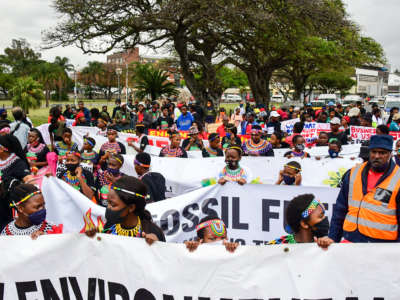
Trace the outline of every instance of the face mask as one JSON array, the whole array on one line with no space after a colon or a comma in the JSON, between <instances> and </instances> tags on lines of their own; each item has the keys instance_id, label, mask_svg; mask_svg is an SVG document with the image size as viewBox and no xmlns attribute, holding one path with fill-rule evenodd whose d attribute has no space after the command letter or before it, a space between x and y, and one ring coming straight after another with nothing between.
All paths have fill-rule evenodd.
<instances>
[{"instance_id":1,"label":"face mask","mask_svg":"<svg viewBox=\"0 0 400 300\"><path fill-rule=\"evenodd\" d=\"M329 221L327 217L326 216L323 220L313 226L312 232L315 237L320 238L328 235L329 229Z\"/></svg>"},{"instance_id":2,"label":"face mask","mask_svg":"<svg viewBox=\"0 0 400 300\"><path fill-rule=\"evenodd\" d=\"M295 182L295 178L287 175L283 175L283 179L286 185L293 185Z\"/></svg>"},{"instance_id":3,"label":"face mask","mask_svg":"<svg viewBox=\"0 0 400 300\"><path fill-rule=\"evenodd\" d=\"M65 164L66 167L68 171L72 172L73 173L75 172L79 165L80 164Z\"/></svg>"},{"instance_id":4,"label":"face mask","mask_svg":"<svg viewBox=\"0 0 400 300\"><path fill-rule=\"evenodd\" d=\"M125 207L121 209L116 211L108 208L106 209L105 216L108 224L118 224L123 222L124 218L125 217L121 217L121 213L127 208Z\"/></svg>"},{"instance_id":5,"label":"face mask","mask_svg":"<svg viewBox=\"0 0 400 300\"><path fill-rule=\"evenodd\" d=\"M295 148L300 151L304 151L305 147L305 145L303 144L299 144L295 145Z\"/></svg>"},{"instance_id":6,"label":"face mask","mask_svg":"<svg viewBox=\"0 0 400 300\"><path fill-rule=\"evenodd\" d=\"M243 107L243 104L240 104L240 107Z\"/></svg>"},{"instance_id":7,"label":"face mask","mask_svg":"<svg viewBox=\"0 0 400 300\"><path fill-rule=\"evenodd\" d=\"M119 169L117 169L109 168L108 166L107 171L107 172L114 176L120 175L118 174L120 173Z\"/></svg>"},{"instance_id":8,"label":"face mask","mask_svg":"<svg viewBox=\"0 0 400 300\"><path fill-rule=\"evenodd\" d=\"M226 133L226 136L229 140L231 137L231 133Z\"/></svg>"},{"instance_id":9,"label":"face mask","mask_svg":"<svg viewBox=\"0 0 400 300\"><path fill-rule=\"evenodd\" d=\"M39 225L45 221L46 217L46 209L42 209L38 211L29 215L28 216L29 221L34 225Z\"/></svg>"},{"instance_id":10,"label":"face mask","mask_svg":"<svg viewBox=\"0 0 400 300\"><path fill-rule=\"evenodd\" d=\"M339 156L339 152L329 149L328 152L330 157L333 158L337 158Z\"/></svg>"},{"instance_id":11,"label":"face mask","mask_svg":"<svg viewBox=\"0 0 400 300\"><path fill-rule=\"evenodd\" d=\"M225 161L229 169L237 169L238 165L238 161L228 160Z\"/></svg>"}]
</instances>

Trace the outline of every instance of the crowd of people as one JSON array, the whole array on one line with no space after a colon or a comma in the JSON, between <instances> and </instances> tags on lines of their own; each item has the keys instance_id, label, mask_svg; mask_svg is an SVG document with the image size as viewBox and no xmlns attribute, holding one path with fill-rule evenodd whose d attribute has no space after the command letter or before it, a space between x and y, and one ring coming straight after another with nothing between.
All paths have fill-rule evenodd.
<instances>
[{"instance_id":1,"label":"crowd of people","mask_svg":"<svg viewBox=\"0 0 400 300\"><path fill-rule=\"evenodd\" d=\"M168 130L170 143L160 149L159 156L187 158L190 151L199 151L203 157L225 157L225 166L219 173L217 183L223 185L228 182L235 182L241 185L249 184L248 173L239 163L243 156L260 156L273 157L275 149L287 149L283 156L289 159L278 173L277 185L302 185L301 163L291 158L303 158L305 164L311 156L307 151L307 147L327 146L326 159L340 159L342 146L351 143L350 126L376 127L376 135L360 147L360 156L364 162L349 170L342 179L340 191L330 224L321 201L312 194L299 195L292 200L286 210L286 218L289 234L272 240L268 244L317 242L324 249L334 242L392 242L398 240L400 216L398 205L400 198L398 192L400 185L400 141L394 146L397 154L393 155L393 138L388 131L400 131L400 116L398 108L393 108L385 122L379 108L372 105L372 112L367 112L361 102L345 107L331 103L317 111L310 106L281 108L245 105L241 102L230 114L223 107L217 111L212 101L208 101L205 107L196 102L175 104L170 98L157 102L140 102L131 100L127 103L117 102L110 115L107 106L103 106L101 111L95 108L88 110L82 101L77 108L67 105L64 112L60 106L51 107L48 120L50 143L46 143L40 131L35 127L20 107L12 108L13 122L9 121L7 111L0 109L0 170L1 182L0 205L0 229L2 235L30 235L35 238L42 234L60 233L63 229L46 221L45 202L40 190L35 184L36 176L41 169L47 168L49 174L56 176L80 192L94 203L106 207L106 224L103 233L144 238L150 244L156 241L166 241L163 231L153 222L150 213L145 209L148 203L166 200L166 180L162 174L151 171L151 156L146 152L149 142L147 134L149 129ZM209 216L202 219L197 227L197 240L187 242L188 249L193 252L200 244L220 241L233 253L239 244L227 242L227 231L223 221L217 216ZM132 147L137 153L133 163L138 177L128 176L121 172L127 150L125 145L118 140L119 132L135 132L138 142L128 141L127 147ZM97 127L97 135L108 138L96 151L96 137L85 135L82 148L74 141L73 132L66 122L74 119L72 126L86 126ZM306 122L330 123L330 130L319 134L315 140L306 140L302 133ZM292 135L282 131L281 121L299 119L294 123ZM92 237L98 230L92 229L86 233ZM188 136L182 140L183 133Z\"/></svg>"}]
</instances>

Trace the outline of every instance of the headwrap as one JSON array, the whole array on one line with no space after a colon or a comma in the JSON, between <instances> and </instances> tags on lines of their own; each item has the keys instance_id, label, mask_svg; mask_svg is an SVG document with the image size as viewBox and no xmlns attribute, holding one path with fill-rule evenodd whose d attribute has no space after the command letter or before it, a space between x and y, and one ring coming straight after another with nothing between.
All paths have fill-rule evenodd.
<instances>
[{"instance_id":1,"label":"headwrap","mask_svg":"<svg viewBox=\"0 0 400 300\"><path fill-rule=\"evenodd\" d=\"M226 236L226 227L223 221L219 219L212 219L214 220L210 220L203 222L196 226L196 230L197 232L204 228L209 227L211 231L212 234L216 237L222 237Z\"/></svg>"},{"instance_id":2,"label":"headwrap","mask_svg":"<svg viewBox=\"0 0 400 300\"><path fill-rule=\"evenodd\" d=\"M320 202L320 201L314 198L309 205L302 213L302 219L305 219L309 217L318 207L319 206L321 207L323 211L325 211L324 207Z\"/></svg>"},{"instance_id":3,"label":"headwrap","mask_svg":"<svg viewBox=\"0 0 400 300\"><path fill-rule=\"evenodd\" d=\"M10 207L16 207L22 203L26 201L32 197L38 194L41 194L41 191L37 190L39 191L36 191L32 193L31 193L22 199L18 202L17 203L13 202L10 205Z\"/></svg>"}]
</instances>

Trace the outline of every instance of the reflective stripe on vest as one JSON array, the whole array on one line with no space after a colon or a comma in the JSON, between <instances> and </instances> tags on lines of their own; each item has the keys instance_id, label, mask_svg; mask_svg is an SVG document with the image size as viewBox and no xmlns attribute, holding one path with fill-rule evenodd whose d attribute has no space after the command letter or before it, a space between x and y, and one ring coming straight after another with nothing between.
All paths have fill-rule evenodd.
<instances>
[{"instance_id":1,"label":"reflective stripe on vest","mask_svg":"<svg viewBox=\"0 0 400 300\"><path fill-rule=\"evenodd\" d=\"M396 166L390 175L371 191L364 195L362 191L362 173L367 163L354 167L350 174L348 201L348 210L343 227L344 231L352 232L358 229L363 234L370 237L378 239L393 240L397 239L398 234L397 213L397 205L396 201L397 191L400 187L400 168ZM374 198L376 191L379 188L392 192L388 203L382 202Z\"/></svg>"}]
</instances>

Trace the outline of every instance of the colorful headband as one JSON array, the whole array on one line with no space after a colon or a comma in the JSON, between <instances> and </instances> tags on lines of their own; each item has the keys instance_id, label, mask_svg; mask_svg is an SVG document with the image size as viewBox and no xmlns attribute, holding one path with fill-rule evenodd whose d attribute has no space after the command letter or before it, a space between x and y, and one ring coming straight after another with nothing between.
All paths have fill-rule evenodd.
<instances>
[{"instance_id":1,"label":"colorful headband","mask_svg":"<svg viewBox=\"0 0 400 300\"><path fill-rule=\"evenodd\" d=\"M312 201L305 211L302 212L302 219L305 219L311 215L313 211L317 209L319 205L320 207L321 205L322 210L325 211L324 207L320 202L319 200L315 199L312 200Z\"/></svg>"},{"instance_id":2,"label":"colorful headband","mask_svg":"<svg viewBox=\"0 0 400 300\"><path fill-rule=\"evenodd\" d=\"M258 134L262 131L261 130L257 129L251 129L251 134Z\"/></svg>"},{"instance_id":3,"label":"colorful headband","mask_svg":"<svg viewBox=\"0 0 400 300\"><path fill-rule=\"evenodd\" d=\"M93 148L95 146L90 140L86 139L84 139L84 142L86 142L92 146Z\"/></svg>"},{"instance_id":4,"label":"colorful headband","mask_svg":"<svg viewBox=\"0 0 400 300\"><path fill-rule=\"evenodd\" d=\"M231 146L227 148L227 150L234 149L239 150L242 155L242 150L243 152L242 148L241 148L237 146Z\"/></svg>"},{"instance_id":5,"label":"colorful headband","mask_svg":"<svg viewBox=\"0 0 400 300\"><path fill-rule=\"evenodd\" d=\"M146 199L146 196L133 192L129 191L125 189L120 188L113 186L111 186L111 189L118 191L119 191L129 194L145 199Z\"/></svg>"},{"instance_id":6,"label":"colorful headband","mask_svg":"<svg viewBox=\"0 0 400 300\"><path fill-rule=\"evenodd\" d=\"M209 142L210 140L211 142L217 139L218 138L220 138L220 136L218 135L213 136L215 137L209 138Z\"/></svg>"},{"instance_id":7,"label":"colorful headband","mask_svg":"<svg viewBox=\"0 0 400 300\"><path fill-rule=\"evenodd\" d=\"M78 152L74 151L69 151L65 153L67 154L65 155L67 155L71 154L76 156L80 158L81 156L82 155Z\"/></svg>"},{"instance_id":8,"label":"colorful headband","mask_svg":"<svg viewBox=\"0 0 400 300\"><path fill-rule=\"evenodd\" d=\"M16 207L22 203L26 201L32 197L36 195L41 193L41 191L36 191L28 195L22 199L18 202L17 203L13 202L14 203L10 204L10 207Z\"/></svg>"},{"instance_id":9,"label":"colorful headband","mask_svg":"<svg viewBox=\"0 0 400 300\"><path fill-rule=\"evenodd\" d=\"M287 164L283 166L286 167L296 170L300 172L300 171L303 169L299 168L298 168Z\"/></svg>"},{"instance_id":10,"label":"colorful headband","mask_svg":"<svg viewBox=\"0 0 400 300\"><path fill-rule=\"evenodd\" d=\"M147 168L150 168L150 165L147 165L142 163L135 159L134 162L134 164Z\"/></svg>"},{"instance_id":11,"label":"colorful headband","mask_svg":"<svg viewBox=\"0 0 400 300\"><path fill-rule=\"evenodd\" d=\"M215 220L211 220L203 222L196 226L196 230L197 232L204 228L209 227L212 233L215 237L224 237L226 234L226 227L223 221L219 219L213 219Z\"/></svg>"},{"instance_id":12,"label":"colorful headband","mask_svg":"<svg viewBox=\"0 0 400 300\"><path fill-rule=\"evenodd\" d=\"M9 134L11 131L10 127L5 127L0 130L0 135L2 133Z\"/></svg>"},{"instance_id":13,"label":"colorful headband","mask_svg":"<svg viewBox=\"0 0 400 300\"><path fill-rule=\"evenodd\" d=\"M137 126L135 127L145 127L145 125L141 123L139 123L135 125Z\"/></svg>"},{"instance_id":14,"label":"colorful headband","mask_svg":"<svg viewBox=\"0 0 400 300\"><path fill-rule=\"evenodd\" d=\"M108 132L112 133L110 132L116 132L117 134L117 130L113 128L108 128L107 130L107 134Z\"/></svg>"},{"instance_id":15,"label":"colorful headband","mask_svg":"<svg viewBox=\"0 0 400 300\"><path fill-rule=\"evenodd\" d=\"M113 160L114 159L122 165L123 165L123 162L120 160L122 159L120 159L114 155L112 155Z\"/></svg>"}]
</instances>

